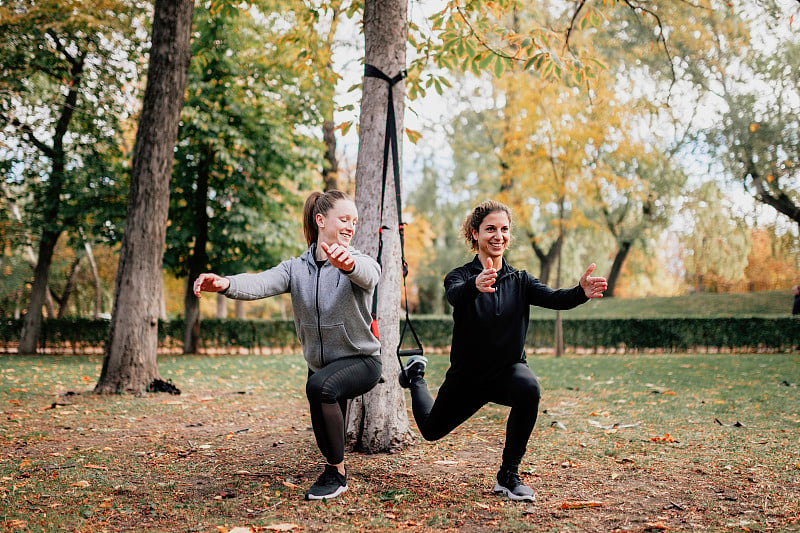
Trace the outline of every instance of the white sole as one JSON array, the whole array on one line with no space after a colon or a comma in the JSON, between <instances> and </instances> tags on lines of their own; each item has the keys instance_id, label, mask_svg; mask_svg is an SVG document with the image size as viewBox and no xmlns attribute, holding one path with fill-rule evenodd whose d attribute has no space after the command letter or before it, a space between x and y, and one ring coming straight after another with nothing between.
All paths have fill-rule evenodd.
<instances>
[{"instance_id":1,"label":"white sole","mask_svg":"<svg viewBox=\"0 0 800 533\"><path fill-rule=\"evenodd\" d=\"M492 491L495 493L504 495L510 499L514 501L524 501L533 502L535 499L535 495L525 496L520 496L513 494L508 488L504 487L497 483Z\"/></svg>"},{"instance_id":2,"label":"white sole","mask_svg":"<svg viewBox=\"0 0 800 533\"><path fill-rule=\"evenodd\" d=\"M340 495L348 490L348 488L346 485L341 487L331 494L320 496L310 494L306 494L306 500L321 500L334 498Z\"/></svg>"}]
</instances>

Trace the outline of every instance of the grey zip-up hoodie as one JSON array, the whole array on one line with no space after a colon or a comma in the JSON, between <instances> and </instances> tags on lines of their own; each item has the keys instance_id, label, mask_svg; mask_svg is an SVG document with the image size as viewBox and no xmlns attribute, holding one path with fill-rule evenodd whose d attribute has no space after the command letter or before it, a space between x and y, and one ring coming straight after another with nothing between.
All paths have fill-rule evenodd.
<instances>
[{"instance_id":1,"label":"grey zip-up hoodie","mask_svg":"<svg viewBox=\"0 0 800 533\"><path fill-rule=\"evenodd\" d=\"M315 243L300 256L284 261L275 267L259 273L228 276L231 285L222 294L231 299L254 300L289 292L292 300L295 326L307 364L312 371L317 371L333 360L351 356L371 356L380 354L380 343L371 330L371 308L373 293L381 274L381 267L372 257L352 248L348 248L355 261L354 270L348 273L336 268L327 261L319 269L314 259Z\"/></svg>"}]
</instances>

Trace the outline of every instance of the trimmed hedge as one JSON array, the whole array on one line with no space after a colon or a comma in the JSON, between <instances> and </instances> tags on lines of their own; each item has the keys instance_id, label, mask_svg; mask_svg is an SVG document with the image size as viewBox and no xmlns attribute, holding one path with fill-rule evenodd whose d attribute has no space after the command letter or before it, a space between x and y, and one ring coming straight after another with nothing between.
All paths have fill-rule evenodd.
<instances>
[{"instance_id":1,"label":"trimmed hedge","mask_svg":"<svg viewBox=\"0 0 800 533\"><path fill-rule=\"evenodd\" d=\"M563 319L564 341L568 348L637 350L654 349L669 351L687 350L700 347L739 350L792 350L800 348L800 322L794 317L740 317L734 318L602 319ZM236 348L251 350L263 348L282 349L300 349L292 320L258 320L208 319L201 322L200 351ZM108 337L109 321L86 319L49 319L44 321L40 346L65 348L70 347L76 352L90 348L103 347ZM452 329L452 318L448 316L421 316L412 318L414 328L426 348L445 349L449 348ZM554 342L554 321L549 319L532 319L525 344L530 348L550 348ZM183 341L183 320L159 322L159 346L165 349L180 349ZM5 319L0 322L0 341L6 350L18 341L22 320ZM407 333L406 341L412 337Z\"/></svg>"}]
</instances>

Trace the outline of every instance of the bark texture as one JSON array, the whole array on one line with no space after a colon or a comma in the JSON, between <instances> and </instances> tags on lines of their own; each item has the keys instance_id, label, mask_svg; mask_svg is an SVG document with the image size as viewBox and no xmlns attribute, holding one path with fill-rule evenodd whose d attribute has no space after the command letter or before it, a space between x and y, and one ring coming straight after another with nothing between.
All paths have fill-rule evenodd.
<instances>
[{"instance_id":1,"label":"bark texture","mask_svg":"<svg viewBox=\"0 0 800 533\"><path fill-rule=\"evenodd\" d=\"M134 150L125 232L122 243L109 338L105 350L102 372L95 389L96 393L142 393L159 374L157 364L157 329L162 297L161 269L164 250L169 196L169 184L174 157L173 152L177 137L179 114L182 106L190 56L190 38L193 2L188 0L156 0L155 6L147 85Z\"/></svg>"},{"instance_id":2,"label":"bark texture","mask_svg":"<svg viewBox=\"0 0 800 533\"><path fill-rule=\"evenodd\" d=\"M351 405L348 426L348 439L355 450L372 453L390 451L411 441L404 393L398 383L399 363L395 354L399 338L400 300L402 274L394 182L390 163L384 202L383 224L391 229L383 231L382 276L378 289L378 325L381 342L384 381L367 394L354 400ZM361 103L359 144L356 177L356 202L359 212L359 228L354 241L354 247L377 257L382 172L389 85L385 80L365 76ZM366 0L364 10L365 62L376 67L391 79L405 69L405 52L407 37L407 0ZM402 161L402 137L405 87L401 80L392 89L400 156L397 160Z\"/></svg>"}]
</instances>

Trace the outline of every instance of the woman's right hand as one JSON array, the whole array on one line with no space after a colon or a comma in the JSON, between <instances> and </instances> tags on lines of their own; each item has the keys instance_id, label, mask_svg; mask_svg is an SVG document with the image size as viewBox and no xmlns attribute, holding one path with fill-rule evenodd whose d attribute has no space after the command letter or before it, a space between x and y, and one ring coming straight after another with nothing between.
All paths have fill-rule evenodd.
<instances>
[{"instance_id":1,"label":"woman's right hand","mask_svg":"<svg viewBox=\"0 0 800 533\"><path fill-rule=\"evenodd\" d=\"M487 258L487 267L476 277L476 287L481 292L494 292L497 290L492 285L494 284L497 278L497 270L493 268L493 264L491 258Z\"/></svg>"},{"instance_id":2,"label":"woman's right hand","mask_svg":"<svg viewBox=\"0 0 800 533\"><path fill-rule=\"evenodd\" d=\"M201 298L201 291L210 292L219 292L228 289L230 285L230 280L212 273L202 273L195 281L193 285L193 292L197 298Z\"/></svg>"}]
</instances>

